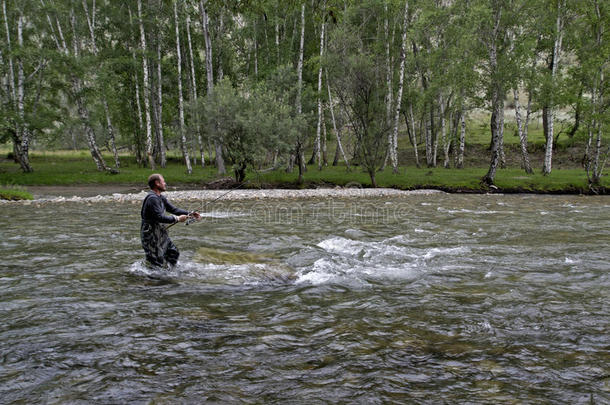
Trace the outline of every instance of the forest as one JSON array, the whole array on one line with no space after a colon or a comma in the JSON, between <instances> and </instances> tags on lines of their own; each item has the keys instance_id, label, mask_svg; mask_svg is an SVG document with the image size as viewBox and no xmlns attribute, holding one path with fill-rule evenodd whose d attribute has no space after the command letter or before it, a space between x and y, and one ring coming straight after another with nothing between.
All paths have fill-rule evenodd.
<instances>
[{"instance_id":1,"label":"forest","mask_svg":"<svg viewBox=\"0 0 610 405\"><path fill-rule=\"evenodd\" d=\"M219 174L230 173L243 182L247 169L296 171L301 182L307 165L322 168L329 165L361 166L376 187L375 174L388 167L398 174L399 148L407 151L416 166L462 169L469 133L467 124L475 115L483 118L488 141L488 169L481 183L493 186L497 170L506 165L504 146L509 120L519 141L520 166L525 173L551 173L558 138L566 138L579 148L589 185L600 185L609 151L610 101L608 93L610 4L602 0L320 0L303 1L257 0L200 1L136 0L122 2L106 0L1 0L0 61L0 144L10 145L10 155L24 172L36 170L29 157L32 149L88 149L99 172L121 172L120 156L134 157L138 165L156 169L166 167L169 150L179 151L185 170L190 174L195 166L214 165ZM527 134L534 120L542 120L544 155L542 167L532 167Z\"/></svg>"}]
</instances>

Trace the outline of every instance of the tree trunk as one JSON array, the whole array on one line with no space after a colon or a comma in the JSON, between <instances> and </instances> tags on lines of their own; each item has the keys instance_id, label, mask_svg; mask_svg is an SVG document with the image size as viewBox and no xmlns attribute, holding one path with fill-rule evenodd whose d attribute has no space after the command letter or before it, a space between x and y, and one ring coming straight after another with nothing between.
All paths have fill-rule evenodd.
<instances>
[{"instance_id":1,"label":"tree trunk","mask_svg":"<svg viewBox=\"0 0 610 405\"><path fill-rule=\"evenodd\" d=\"M322 139L322 164L324 167L328 166L327 151L327 130L326 126L325 117L323 113L322 116L322 131L323 129L321 141Z\"/></svg>"},{"instance_id":2,"label":"tree trunk","mask_svg":"<svg viewBox=\"0 0 610 405\"><path fill-rule=\"evenodd\" d=\"M377 188L377 185L375 175L375 170L369 170L368 172L370 177L372 186L373 188Z\"/></svg>"},{"instance_id":3,"label":"tree trunk","mask_svg":"<svg viewBox=\"0 0 610 405\"><path fill-rule=\"evenodd\" d=\"M445 102L442 96L439 93L440 120L441 129L441 137L443 144L443 159L444 157L443 166L445 168L450 168L449 148L450 150L451 140L447 137Z\"/></svg>"},{"instance_id":4,"label":"tree trunk","mask_svg":"<svg viewBox=\"0 0 610 405\"><path fill-rule=\"evenodd\" d=\"M460 111L460 128L459 147L456 167L459 169L463 169L464 167L465 138L466 130L465 113L463 105Z\"/></svg>"},{"instance_id":5,"label":"tree trunk","mask_svg":"<svg viewBox=\"0 0 610 405\"><path fill-rule=\"evenodd\" d=\"M217 78L219 82L223 80L224 76L223 66L222 59L222 44L218 48L217 57L218 63L218 67ZM217 37L221 40L223 35L224 29L224 21L222 9L219 16L219 20Z\"/></svg>"},{"instance_id":6,"label":"tree trunk","mask_svg":"<svg viewBox=\"0 0 610 405\"><path fill-rule=\"evenodd\" d=\"M430 109L424 114L427 114L426 123L426 137L425 141L426 145L426 158L428 167L435 167L434 142L434 111L433 106L430 101L426 106Z\"/></svg>"},{"instance_id":7,"label":"tree trunk","mask_svg":"<svg viewBox=\"0 0 610 405\"><path fill-rule=\"evenodd\" d=\"M111 171L109 167L107 166L97 145L94 131L90 123L90 115L82 96L82 87L80 79L73 75L71 79L77 105L78 114L84 127L87 140L91 155L96 165L98 171Z\"/></svg>"},{"instance_id":8,"label":"tree trunk","mask_svg":"<svg viewBox=\"0 0 610 405\"><path fill-rule=\"evenodd\" d=\"M302 98L303 67L304 51L305 29L305 4L303 3L301 7L301 29L300 44L299 57L297 67L297 73L298 81L297 85L296 108L297 115L302 114L302 103L301 96ZM303 158L302 143L299 138L295 149L297 156L297 161L299 165L299 172L298 183L303 184L303 175L305 163Z\"/></svg>"},{"instance_id":9,"label":"tree trunk","mask_svg":"<svg viewBox=\"0 0 610 405\"><path fill-rule=\"evenodd\" d=\"M326 72L327 87L329 102L329 106L333 128L336 136L337 142L337 146L335 159L332 166L336 166L338 162L338 153L340 152L342 156L348 170L350 169L350 165L343 148L340 134L337 127L334 111L333 101L328 78L328 73Z\"/></svg>"},{"instance_id":10,"label":"tree trunk","mask_svg":"<svg viewBox=\"0 0 610 405\"><path fill-rule=\"evenodd\" d=\"M133 75L134 84L135 90L135 100L136 110L138 122L138 130L135 137L136 139L136 160L139 166L143 166L143 161L141 151L142 142L141 141L141 136L144 127L143 122L142 111L140 101L140 97L139 82L137 72L137 61L135 53L135 44L131 50L132 61L134 70ZM133 26L133 17L132 12L130 7L128 7L128 11L129 17L130 27ZM134 41L137 45L137 41L135 33L132 33Z\"/></svg>"},{"instance_id":11,"label":"tree trunk","mask_svg":"<svg viewBox=\"0 0 610 405\"><path fill-rule=\"evenodd\" d=\"M528 139L527 138L527 119L524 128L521 115L521 107L519 101L517 89L513 89L513 93L515 106L515 114L520 142L522 161L522 166L527 174L532 174L533 172L530 164L528 151L527 148ZM528 104L526 116L529 116L529 112L531 103L531 95L528 98Z\"/></svg>"},{"instance_id":12,"label":"tree trunk","mask_svg":"<svg viewBox=\"0 0 610 405\"><path fill-rule=\"evenodd\" d=\"M393 92L392 78L393 74L392 70L392 61L390 51L390 44L388 6L387 1L384 1L384 30L386 62L386 85L387 89L386 96L386 124L390 129L392 121L392 114ZM384 171L391 154L393 142L392 137L393 133L388 131L388 147L384 161L380 171Z\"/></svg>"},{"instance_id":13,"label":"tree trunk","mask_svg":"<svg viewBox=\"0 0 610 405\"><path fill-rule=\"evenodd\" d=\"M158 35L157 46L157 98L156 108L157 120L157 130L160 158L160 164L162 168L165 168L167 163L166 152L166 148L164 139L163 120L162 111L163 113L163 102L162 79L162 70L161 47L161 39Z\"/></svg>"},{"instance_id":14,"label":"tree trunk","mask_svg":"<svg viewBox=\"0 0 610 405\"><path fill-rule=\"evenodd\" d=\"M206 67L208 94L212 94L214 89L213 68L212 46L209 28L208 14L205 8L206 0L200 0L199 4L205 43ZM226 170L222 153L222 143L215 140L214 142L215 156L218 174L226 174Z\"/></svg>"},{"instance_id":15,"label":"tree trunk","mask_svg":"<svg viewBox=\"0 0 610 405\"><path fill-rule=\"evenodd\" d=\"M320 65L318 71L318 98L317 102L318 112L318 116L316 133L315 150L315 155L318 162L318 169L322 171L321 148L321 130L323 110L322 107L322 77L323 73L322 66L322 61L324 54L324 45L325 25L324 18L321 23L320 46ZM325 10L325 3L323 3L322 8L322 13L324 16Z\"/></svg>"},{"instance_id":16,"label":"tree trunk","mask_svg":"<svg viewBox=\"0 0 610 405\"><path fill-rule=\"evenodd\" d=\"M192 169L187 147L185 132L185 125L184 108L182 88L182 62L179 32L179 24L177 8L177 2L174 2L174 18L175 22L176 44L177 65L178 97L179 118L180 126L181 149L186 166L188 174L192 174Z\"/></svg>"},{"instance_id":17,"label":"tree trunk","mask_svg":"<svg viewBox=\"0 0 610 405\"><path fill-rule=\"evenodd\" d=\"M491 155L490 168L482 181L488 185L492 185L494 184L496 172L500 161L500 155L501 139L500 139L502 132L501 128L502 124L502 119L504 104L504 98L499 88L495 88L493 91L492 100L492 113L490 125L492 137L491 150Z\"/></svg>"},{"instance_id":18,"label":"tree trunk","mask_svg":"<svg viewBox=\"0 0 610 405\"><path fill-rule=\"evenodd\" d=\"M150 100L150 90L148 64L146 53L147 51L145 34L142 13L142 7L141 0L138 0L138 12L140 36L140 44L142 52L143 88L144 110L145 115L146 137L146 153L151 170L155 170L156 166L153 154L152 129L151 121Z\"/></svg>"},{"instance_id":19,"label":"tree trunk","mask_svg":"<svg viewBox=\"0 0 610 405\"><path fill-rule=\"evenodd\" d=\"M11 131L11 135L13 139L13 144L14 158L20 165L23 172L32 172L33 170L29 161L29 152L30 134L25 115L25 76L21 54L17 58L17 82L15 85L15 76L9 26L5 0L2 3L7 42L7 47L9 51L8 61L9 69L7 81L7 95L12 108L16 111L19 122L13 121L13 127ZM20 10L17 22L17 43L20 51L23 47L23 16Z\"/></svg>"},{"instance_id":20,"label":"tree trunk","mask_svg":"<svg viewBox=\"0 0 610 405\"><path fill-rule=\"evenodd\" d=\"M543 174L546 175L550 174L552 170L552 160L554 136L553 134L554 130L554 107L553 109L554 98L552 93L543 110L543 119L546 123L545 128L545 133L546 143L543 170ZM558 68L561 51L563 35L563 30L564 22L562 16L562 6L565 7L565 0L558 0L557 2L558 6L556 24L556 33L551 63L549 67L552 85L554 86L554 81L557 75Z\"/></svg>"},{"instance_id":21,"label":"tree trunk","mask_svg":"<svg viewBox=\"0 0 610 405\"><path fill-rule=\"evenodd\" d=\"M199 148L200 158L202 168L205 168L204 146L203 144L198 112L199 107L197 105L198 94L197 89L197 84L195 72L195 63L193 53L190 29L191 20L188 12L186 18L187 38L188 44L190 65L191 75L191 81L192 99L195 106L194 116L197 135L197 139Z\"/></svg>"},{"instance_id":22,"label":"tree trunk","mask_svg":"<svg viewBox=\"0 0 610 405\"><path fill-rule=\"evenodd\" d=\"M398 173L398 167L397 144L399 120L402 101L405 66L407 39L408 13L408 0L405 3L405 7L403 21L403 27L401 48L400 61L400 67L398 83L398 92L395 106L394 125L391 138L390 157L394 173Z\"/></svg>"}]
</instances>

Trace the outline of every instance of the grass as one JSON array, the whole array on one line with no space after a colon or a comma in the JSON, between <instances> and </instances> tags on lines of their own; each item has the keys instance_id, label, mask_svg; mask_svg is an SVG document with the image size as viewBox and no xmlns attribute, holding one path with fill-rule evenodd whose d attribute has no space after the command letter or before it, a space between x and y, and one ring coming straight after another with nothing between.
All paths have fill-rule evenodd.
<instances>
[{"instance_id":1,"label":"grass","mask_svg":"<svg viewBox=\"0 0 610 405\"><path fill-rule=\"evenodd\" d=\"M33 200L33 195L22 188L23 187L8 185L10 186L0 187L0 199L7 200Z\"/></svg>"},{"instance_id":2,"label":"grass","mask_svg":"<svg viewBox=\"0 0 610 405\"><path fill-rule=\"evenodd\" d=\"M470 168L459 170L455 169L400 167L398 174L394 174L390 168L376 174L376 180L379 187L388 187L408 190L430 188L449 191L476 192L485 191L486 187L482 186L480 182L488 169L482 168ZM537 173L530 175L519 169L499 169L496 178L496 186L506 192L533 192L554 193L569 192L588 193L588 184L584 171L580 169L570 169L556 170L547 176ZM315 167L310 167L304 177L307 185L330 185L371 187L370 177L359 168L354 168L349 172L342 166L324 168L321 172ZM258 176L257 173L251 173L248 178L255 184L261 181L276 186L296 183L296 173L289 174L282 171L276 171ZM606 188L610 187L610 180L606 177L603 184Z\"/></svg>"},{"instance_id":3,"label":"grass","mask_svg":"<svg viewBox=\"0 0 610 405\"><path fill-rule=\"evenodd\" d=\"M132 156L121 156L120 174L98 172L88 151L52 151L43 152L33 151L30 156L34 172L22 173L17 164L8 159L0 159L0 183L17 186L54 185L77 185L115 184L144 186L147 178L153 171L148 168L139 167ZM417 168L408 161L406 166L400 166L398 175L389 168L375 176L379 187L389 187L408 190L413 189L431 188L449 191L479 192L488 190L479 182L487 171L488 153L479 145L480 151L472 158L467 169ZM534 175L527 175L523 170L514 168L499 169L496 176L496 187L505 192L589 193L585 171L576 164L571 164L555 170L549 176L543 176L538 169ZM287 187L348 186L371 187L370 177L359 167L354 167L348 172L345 166L327 166L321 171L315 166L309 166L304 178L306 184L300 185L296 184L298 172L288 173L284 170L262 173L250 170L246 178L250 181L245 187ZM156 172L162 173L169 185L202 186L218 177L214 167L194 166L192 174L188 174L178 155L170 155L166 168L156 168ZM610 178L604 175L602 183L604 193L610 186ZM12 195L19 195L26 191L8 188ZM104 155L108 163L113 161L111 155Z\"/></svg>"},{"instance_id":4,"label":"grass","mask_svg":"<svg viewBox=\"0 0 610 405\"><path fill-rule=\"evenodd\" d=\"M9 160L0 160L0 184L14 184L26 186L37 185L79 185L102 184L145 184L148 176L154 172L162 172L167 182L171 184L183 183L196 184L203 184L215 178L217 173L213 167L201 168L201 166L194 167L191 176L186 172L186 168L177 159L171 158L166 168L158 168L154 171L148 168L138 167L134 158L126 156L120 157L121 164L120 173L114 174L97 171L92 159L88 152L82 151L61 151L57 152L33 152L30 156L30 161L34 171L30 173L23 173L17 165ZM108 164L114 160L110 155L104 156Z\"/></svg>"}]
</instances>

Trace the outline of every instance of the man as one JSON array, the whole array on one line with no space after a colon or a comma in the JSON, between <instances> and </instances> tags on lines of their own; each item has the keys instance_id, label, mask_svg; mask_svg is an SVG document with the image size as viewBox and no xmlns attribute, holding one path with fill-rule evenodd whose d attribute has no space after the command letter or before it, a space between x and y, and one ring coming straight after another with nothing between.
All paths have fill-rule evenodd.
<instances>
[{"instance_id":1,"label":"man","mask_svg":"<svg viewBox=\"0 0 610 405\"><path fill-rule=\"evenodd\" d=\"M200 215L196 212L190 213L182 209L177 208L170 204L162 192L166 191L166 184L162 175L158 174L152 174L148 179L148 184L151 190L145 198L142 205L141 214L142 221L141 226L141 239L143 248L148 262L153 265L162 267L175 266L179 257L179 251L169 237L167 229L164 224L174 224L178 222L185 222L189 216L199 219ZM166 211L173 215L165 215Z\"/></svg>"}]
</instances>

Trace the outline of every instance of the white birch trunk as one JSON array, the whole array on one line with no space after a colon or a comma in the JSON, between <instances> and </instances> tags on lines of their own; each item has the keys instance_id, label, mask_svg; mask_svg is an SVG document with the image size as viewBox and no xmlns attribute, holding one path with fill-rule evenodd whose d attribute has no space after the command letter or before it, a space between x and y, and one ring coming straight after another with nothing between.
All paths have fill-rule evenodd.
<instances>
[{"instance_id":1,"label":"white birch trunk","mask_svg":"<svg viewBox=\"0 0 610 405\"><path fill-rule=\"evenodd\" d=\"M497 169L500 159L501 136L502 132L501 128L503 123L502 115L504 108L504 93L500 82L495 78L492 83L492 95L491 99L492 105L492 113L490 121L491 137L491 155L490 166L488 171L482 180L485 184L490 185L494 184ZM501 17L501 9L495 12L495 24L492 36L488 45L490 70L493 78L496 72L498 60L497 55L497 39L499 35L499 29Z\"/></svg>"},{"instance_id":2,"label":"white birch trunk","mask_svg":"<svg viewBox=\"0 0 610 405\"><path fill-rule=\"evenodd\" d=\"M255 79L259 78L258 77L258 48L257 33L257 29L256 20L254 20L253 25L254 33L253 37L253 41L254 49L253 48L254 54L254 71Z\"/></svg>"},{"instance_id":3,"label":"white birch trunk","mask_svg":"<svg viewBox=\"0 0 610 405\"><path fill-rule=\"evenodd\" d=\"M138 8L138 12L140 36L140 44L143 55L142 56L143 84L143 92L144 108L146 132L146 153L151 170L155 170L156 167L153 155L152 128L151 120L150 99L150 87L148 65L146 54L147 51L145 34L143 21L141 0L138 0L137 4Z\"/></svg>"},{"instance_id":4,"label":"white birch trunk","mask_svg":"<svg viewBox=\"0 0 610 405\"><path fill-rule=\"evenodd\" d=\"M277 15L276 14L275 31L275 36L276 56L276 63L278 67L280 64L280 41L279 28L279 24Z\"/></svg>"},{"instance_id":5,"label":"white birch trunk","mask_svg":"<svg viewBox=\"0 0 610 405\"><path fill-rule=\"evenodd\" d=\"M21 130L20 137L21 136L19 150L20 154L19 159L21 168L25 172L30 172L32 171L29 160L29 145L30 139L29 128L26 121L25 112L25 77L22 58L18 56L17 61L17 110L20 122L19 126ZM19 49L23 49L23 34L24 18L20 11L17 22L17 42Z\"/></svg>"},{"instance_id":6,"label":"white birch trunk","mask_svg":"<svg viewBox=\"0 0 610 405\"><path fill-rule=\"evenodd\" d=\"M449 151L451 143L447 135L446 120L445 101L442 95L439 95L440 118L441 128L441 137L443 144L443 152L444 156L443 167L449 169L450 165Z\"/></svg>"},{"instance_id":7,"label":"white birch trunk","mask_svg":"<svg viewBox=\"0 0 610 405\"><path fill-rule=\"evenodd\" d=\"M218 62L218 81L222 81L224 77L223 65L222 60L222 46L219 46L218 55L217 54ZM218 37L221 41L223 36L224 30L224 15L222 11L223 10L221 10L219 18L219 24Z\"/></svg>"},{"instance_id":8,"label":"white birch trunk","mask_svg":"<svg viewBox=\"0 0 610 405\"><path fill-rule=\"evenodd\" d=\"M299 57L297 67L297 86L296 109L298 115L302 114L302 82L304 51L305 27L305 5L303 2L301 9L301 27L300 44ZM303 183L303 173L305 169L305 163L302 149L301 140L298 139L295 152L297 161L299 162L299 175L298 182Z\"/></svg>"},{"instance_id":9,"label":"white birch trunk","mask_svg":"<svg viewBox=\"0 0 610 405\"><path fill-rule=\"evenodd\" d=\"M177 2L174 2L174 15L176 39L177 70L178 89L179 119L180 130L181 148L183 156L187 169L188 174L192 174L192 169L190 159L188 153L185 132L185 125L184 108L182 88L182 63L179 32L179 24L177 8Z\"/></svg>"},{"instance_id":10,"label":"white birch trunk","mask_svg":"<svg viewBox=\"0 0 610 405\"><path fill-rule=\"evenodd\" d=\"M341 138L340 134L337 127L334 111L334 106L327 73L326 71L327 87L329 102L329 106L333 128L336 136L337 142L337 147L340 152L348 170L350 169L349 163L342 145Z\"/></svg>"},{"instance_id":11,"label":"white birch trunk","mask_svg":"<svg viewBox=\"0 0 610 405\"><path fill-rule=\"evenodd\" d=\"M513 89L513 93L515 108L515 116L520 140L520 144L522 160L522 166L528 175L533 173L531 168L527 146L528 141L527 136L527 122L524 123L522 120L521 111L521 106L519 100L518 93L517 89ZM531 97L528 102L528 110L531 103ZM527 114L529 116L529 110Z\"/></svg>"},{"instance_id":12,"label":"white birch trunk","mask_svg":"<svg viewBox=\"0 0 610 405\"><path fill-rule=\"evenodd\" d=\"M160 164L162 168L166 168L166 149L164 139L163 116L162 117L163 107L162 75L161 45L161 39L159 36L157 43L157 98L156 107L157 123L158 139L160 158Z\"/></svg>"},{"instance_id":13,"label":"white birch trunk","mask_svg":"<svg viewBox=\"0 0 610 405\"><path fill-rule=\"evenodd\" d=\"M7 95L10 102L10 107L17 113L18 121L13 121L14 131L12 135L13 141L13 150L23 172L31 172L32 170L29 160L29 129L26 122L25 115L25 77L23 65L21 57L17 57L17 83L15 83L15 75L12 48L8 18L5 0L2 3L6 33L7 45L9 52L8 60ZM23 16L20 11L17 23L17 44L20 50L23 46Z\"/></svg>"},{"instance_id":14,"label":"white birch trunk","mask_svg":"<svg viewBox=\"0 0 610 405\"><path fill-rule=\"evenodd\" d=\"M407 40L408 12L409 4L408 0L405 3L405 7L403 19L403 27L400 60L400 68L398 82L398 92L395 106L394 123L393 132L391 137L390 154L390 158L394 173L398 173L397 141L400 112L402 101L406 54Z\"/></svg>"},{"instance_id":15,"label":"white birch trunk","mask_svg":"<svg viewBox=\"0 0 610 405\"><path fill-rule=\"evenodd\" d=\"M543 174L547 175L551 173L552 169L552 159L554 136L554 119L553 96L551 95L548 106L544 110L545 118L547 125L546 144L543 168ZM565 0L558 0L557 2L558 6L556 24L556 34L553 51L551 71L551 80L553 83L557 75L558 68L561 51L563 35L563 28L564 22L562 16L562 6L565 7Z\"/></svg>"},{"instance_id":16,"label":"white birch trunk","mask_svg":"<svg viewBox=\"0 0 610 405\"><path fill-rule=\"evenodd\" d=\"M212 94L214 87L213 64L213 57L212 46L209 28L209 21L207 12L205 6L207 2L206 0L200 0L199 4L205 43L206 65L206 71L208 94ZM215 140L214 143L216 164L218 173L221 174L226 174L226 170L223 157L222 156L222 143Z\"/></svg>"},{"instance_id":17,"label":"white birch trunk","mask_svg":"<svg viewBox=\"0 0 610 405\"><path fill-rule=\"evenodd\" d=\"M301 115L302 111L302 104L301 100L302 94L302 80L303 68L304 50L305 28L305 4L302 4L301 11L301 25L300 46L299 57L297 67L297 78L298 82L297 85L296 108L297 114Z\"/></svg>"},{"instance_id":18,"label":"white birch trunk","mask_svg":"<svg viewBox=\"0 0 610 405\"><path fill-rule=\"evenodd\" d=\"M419 169L420 165L418 151L417 136L415 130L415 121L413 111L413 107L411 102L409 102L409 109L408 113L409 119L407 123L410 127L410 131L412 135L412 142L413 148L416 165Z\"/></svg>"},{"instance_id":19,"label":"white birch trunk","mask_svg":"<svg viewBox=\"0 0 610 405\"><path fill-rule=\"evenodd\" d=\"M324 52L324 45L325 25L324 18L321 25L320 44L320 64L318 72L318 101L317 99L318 107L318 117L316 133L315 151L315 155L318 162L318 167L320 171L322 169L321 150L321 130L323 110L322 107L322 77L323 73L322 66L322 60ZM323 14L325 9L325 4L322 5Z\"/></svg>"},{"instance_id":20,"label":"white birch trunk","mask_svg":"<svg viewBox=\"0 0 610 405\"><path fill-rule=\"evenodd\" d=\"M144 128L143 122L143 118L140 100L139 79L137 73L137 59L135 53L135 49L132 48L132 52L131 53L134 71L135 98L138 121L138 131L139 129L138 141L136 147L136 158L139 165L143 164L141 157L140 150L140 140L139 140ZM131 26L133 20L132 15L131 8L128 9L130 24ZM137 44L137 41L134 33L134 39Z\"/></svg>"},{"instance_id":21,"label":"white birch trunk","mask_svg":"<svg viewBox=\"0 0 610 405\"><path fill-rule=\"evenodd\" d=\"M388 10L387 1L385 1L384 4L385 17L384 22L384 31L386 44L385 48L386 58L386 84L387 88L386 103L386 119L389 127L391 121L393 96L392 75L392 65L390 55L390 42L389 33Z\"/></svg>"},{"instance_id":22,"label":"white birch trunk","mask_svg":"<svg viewBox=\"0 0 610 405\"><path fill-rule=\"evenodd\" d=\"M460 127L459 146L456 167L460 169L464 168L464 163L465 141L466 129L465 112L462 104L460 111Z\"/></svg>"},{"instance_id":23,"label":"white birch trunk","mask_svg":"<svg viewBox=\"0 0 610 405\"><path fill-rule=\"evenodd\" d=\"M198 96L194 60L191 37L190 28L191 21L188 13L186 18L187 32L187 36L189 52L191 75L191 81L193 96L193 100L195 105L197 105L197 100ZM200 129L200 125L198 113L198 107L195 107L195 116L197 135L197 139L199 148L200 158L202 168L205 168L204 146Z\"/></svg>"}]
</instances>

